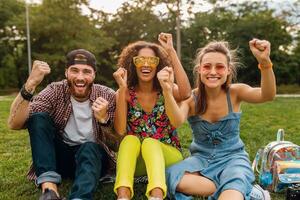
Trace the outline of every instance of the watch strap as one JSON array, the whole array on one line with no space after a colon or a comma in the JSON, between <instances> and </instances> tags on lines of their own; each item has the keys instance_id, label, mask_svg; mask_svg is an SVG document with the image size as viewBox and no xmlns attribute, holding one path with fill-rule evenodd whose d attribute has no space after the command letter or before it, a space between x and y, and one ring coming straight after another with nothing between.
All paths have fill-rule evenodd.
<instances>
[{"instance_id":1,"label":"watch strap","mask_svg":"<svg viewBox=\"0 0 300 200\"><path fill-rule=\"evenodd\" d=\"M24 84L21 89L20 92L21 95L23 99L28 100L26 101L30 101L33 97L33 94L27 91L25 87L25 84Z\"/></svg>"}]
</instances>

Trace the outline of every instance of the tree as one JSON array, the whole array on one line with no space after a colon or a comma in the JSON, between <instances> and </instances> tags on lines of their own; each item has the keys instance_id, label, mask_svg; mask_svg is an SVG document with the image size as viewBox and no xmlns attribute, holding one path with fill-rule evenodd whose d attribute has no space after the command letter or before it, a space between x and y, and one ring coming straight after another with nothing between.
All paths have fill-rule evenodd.
<instances>
[{"instance_id":1,"label":"tree","mask_svg":"<svg viewBox=\"0 0 300 200\"><path fill-rule=\"evenodd\" d=\"M202 13L197 13L192 21L185 31L184 35L185 41L183 42L184 54L186 58L195 52L197 48L202 47L209 41L214 40L225 40L231 43L232 48L238 48L239 50L241 61L245 67L240 69L239 74L239 81L254 85L259 85L260 79L259 71L257 68L257 63L250 50L249 49L248 43L253 37L269 40L272 44L272 52L271 57L274 64L274 69L277 76L278 83L282 83L289 72L290 67L285 64L283 64L289 56L288 55L287 47L291 44L292 39L287 30L289 24L285 21L275 16L274 11L268 8L266 4L252 3L247 3L232 5L229 7L219 7L215 6L213 10ZM190 60L183 60L186 66L192 61ZM190 66L189 73L192 71Z\"/></svg>"},{"instance_id":2,"label":"tree","mask_svg":"<svg viewBox=\"0 0 300 200\"><path fill-rule=\"evenodd\" d=\"M30 11L31 44L33 61L36 59L45 61L51 66L51 74L47 76L45 81L43 81L43 85L56 80L60 80L64 78L65 58L66 53L73 49L84 48L94 53L96 57L107 49L111 47L112 39L103 31L96 27L94 21L90 20L89 16L83 15L82 10L83 5L88 7L88 2L85 0L66 0L62 1L56 0L43 0L42 4L30 4ZM27 71L24 66L27 59L24 47L22 57L18 59L17 65L20 72L18 79L23 83L24 83L27 77ZM24 12L19 17L15 19L13 23L19 28L19 31L25 35L25 23ZM96 79L99 82L105 82L105 79L100 72ZM100 66L104 62L105 58L97 59Z\"/></svg>"},{"instance_id":3,"label":"tree","mask_svg":"<svg viewBox=\"0 0 300 200\"><path fill-rule=\"evenodd\" d=\"M116 14L110 14L90 8L87 0L43 0L41 4L30 4L30 20L32 53L33 59L39 59L48 62L52 68L52 72L42 84L46 84L52 81L64 78L65 54L69 51L76 48L86 48L96 55L99 71L96 81L113 87L115 83L112 74L116 67L116 63L121 50L130 43L139 40L144 40L157 43L157 37L160 32L168 32L173 34L175 39L176 32L181 34L182 62L188 74L192 78L193 59L197 49L204 46L210 40L226 40L230 42L232 47L239 49L241 61L245 66L239 70L239 81L259 85L259 72L256 61L249 50L248 41L254 37L269 40L272 44L272 58L278 84L291 84L300 82L299 67L300 48L299 29L299 20L300 0L298 0L288 9L276 11L270 8L270 1L261 1L237 3L230 0L199 0L196 4L205 5L209 4L211 9L193 14L192 9L195 4L195 0L131 0L124 3L118 10ZM24 1L14 0L0 1L0 87L4 88L19 87L24 83L28 73L27 64L25 17ZM190 16L186 21L175 20L182 15L183 7L178 6L183 2L187 3ZM89 10L89 14L83 14L83 7ZM158 7L166 8L158 11Z\"/></svg>"},{"instance_id":4,"label":"tree","mask_svg":"<svg viewBox=\"0 0 300 200\"><path fill-rule=\"evenodd\" d=\"M167 17L169 21L175 29L176 30L171 30L170 33L173 33L174 36L176 36L176 41L175 45L176 49L179 59L181 59L181 45L182 41L181 41L182 17L183 12L182 5L184 2L186 6L187 4L187 12L192 15L192 9L195 4L194 0L184 0L186 1L178 0L134 0L139 3L143 2L147 7L154 7L164 5L167 9L168 10ZM159 12L159 16L164 16L167 14L165 13Z\"/></svg>"},{"instance_id":5,"label":"tree","mask_svg":"<svg viewBox=\"0 0 300 200\"><path fill-rule=\"evenodd\" d=\"M24 46L23 44L24 40L22 33L12 22L16 15L18 16L25 10L24 3L16 0L9 0L5 1L0 1L0 88L4 89L7 88L12 88L18 85L18 72L16 66L17 60L22 54L22 50Z\"/></svg>"},{"instance_id":6,"label":"tree","mask_svg":"<svg viewBox=\"0 0 300 200\"><path fill-rule=\"evenodd\" d=\"M300 31L299 29L297 34L296 41L296 46L294 50L293 51L293 55L291 64L292 70L292 72L295 78L294 83L299 85L300 87L300 58L299 60L300 56Z\"/></svg>"},{"instance_id":7,"label":"tree","mask_svg":"<svg viewBox=\"0 0 300 200\"><path fill-rule=\"evenodd\" d=\"M66 0L62 1L56 0L44 0L40 6L35 7L32 11L31 27L32 33L32 49L34 58L44 60L50 63L52 67L51 80L60 79L64 77L65 55L68 52L73 49L80 48L84 48L92 52L97 56L111 46L111 38L107 36L105 32L95 27L95 24L90 20L88 16L83 15L81 10L82 6L88 6L87 1L77 0ZM103 58L97 60L101 63Z\"/></svg>"},{"instance_id":8,"label":"tree","mask_svg":"<svg viewBox=\"0 0 300 200\"><path fill-rule=\"evenodd\" d=\"M154 12L152 7L149 7L147 3L133 2L126 2L118 9L117 13L109 17L104 20L101 25L101 29L110 35L115 41L114 45L106 51L105 55L111 59L110 63L115 68L112 70L115 70L118 57L124 47L131 43L139 40L143 40L151 42L157 42L158 34L161 32L170 32L170 24L168 19L163 19L157 16Z\"/></svg>"}]
</instances>

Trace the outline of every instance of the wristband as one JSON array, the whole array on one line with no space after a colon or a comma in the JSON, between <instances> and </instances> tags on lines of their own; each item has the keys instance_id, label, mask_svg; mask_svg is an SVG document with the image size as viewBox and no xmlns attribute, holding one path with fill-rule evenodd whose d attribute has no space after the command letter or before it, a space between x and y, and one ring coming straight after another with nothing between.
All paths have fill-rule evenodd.
<instances>
[{"instance_id":1,"label":"wristband","mask_svg":"<svg viewBox=\"0 0 300 200\"><path fill-rule=\"evenodd\" d=\"M263 65L259 63L258 66L258 67L260 70L269 69L273 67L273 63L271 62L266 65Z\"/></svg>"},{"instance_id":2,"label":"wristband","mask_svg":"<svg viewBox=\"0 0 300 200\"><path fill-rule=\"evenodd\" d=\"M21 89L20 92L21 95L24 100L30 101L32 99L33 95L34 94L32 94L26 90L25 85L26 84L24 84Z\"/></svg>"}]
</instances>

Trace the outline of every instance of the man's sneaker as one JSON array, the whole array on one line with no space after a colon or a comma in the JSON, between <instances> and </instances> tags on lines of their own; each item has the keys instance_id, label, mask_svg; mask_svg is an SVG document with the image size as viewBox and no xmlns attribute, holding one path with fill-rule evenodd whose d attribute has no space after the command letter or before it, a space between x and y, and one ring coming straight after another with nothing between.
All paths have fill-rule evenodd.
<instances>
[{"instance_id":1,"label":"man's sneaker","mask_svg":"<svg viewBox=\"0 0 300 200\"><path fill-rule=\"evenodd\" d=\"M255 184L252 189L250 195L250 199L253 200L269 200L271 199L270 196L269 192L266 190L265 190L262 188L257 184Z\"/></svg>"},{"instance_id":2,"label":"man's sneaker","mask_svg":"<svg viewBox=\"0 0 300 200\"><path fill-rule=\"evenodd\" d=\"M58 197L56 193L56 192L53 191L53 190L46 188L45 190L40 197L39 200L63 200L63 199Z\"/></svg>"}]
</instances>

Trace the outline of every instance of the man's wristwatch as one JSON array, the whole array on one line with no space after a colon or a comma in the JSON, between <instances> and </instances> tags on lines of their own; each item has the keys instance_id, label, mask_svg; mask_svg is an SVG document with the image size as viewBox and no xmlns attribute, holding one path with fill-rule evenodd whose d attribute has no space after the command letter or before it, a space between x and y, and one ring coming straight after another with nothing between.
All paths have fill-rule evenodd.
<instances>
[{"instance_id":1,"label":"man's wristwatch","mask_svg":"<svg viewBox=\"0 0 300 200\"><path fill-rule=\"evenodd\" d=\"M25 87L25 84L24 84L21 89L20 92L21 95L23 99L28 100L26 101L30 101L32 99L33 95L33 94L27 91Z\"/></svg>"}]
</instances>

